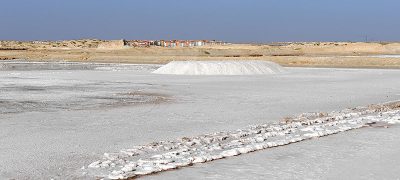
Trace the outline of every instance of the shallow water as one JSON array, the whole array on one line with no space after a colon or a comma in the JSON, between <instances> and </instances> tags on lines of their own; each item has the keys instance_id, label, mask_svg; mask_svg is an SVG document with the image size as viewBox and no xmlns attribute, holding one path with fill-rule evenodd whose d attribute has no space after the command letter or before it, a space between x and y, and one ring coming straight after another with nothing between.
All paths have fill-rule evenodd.
<instances>
[{"instance_id":1,"label":"shallow water","mask_svg":"<svg viewBox=\"0 0 400 180\"><path fill-rule=\"evenodd\" d=\"M366 57L370 57L385 58L400 58L400 55L371 55L373 56L368 56Z\"/></svg>"},{"instance_id":2,"label":"shallow water","mask_svg":"<svg viewBox=\"0 0 400 180\"><path fill-rule=\"evenodd\" d=\"M42 71L47 70L107 70L115 71L124 70L139 71L143 70L147 71L156 69L161 65L145 65L147 66L132 64L124 64L102 63L92 63L70 62L66 62L62 61L56 62L39 62L17 61L0 61L0 71L33 71L38 70Z\"/></svg>"}]
</instances>

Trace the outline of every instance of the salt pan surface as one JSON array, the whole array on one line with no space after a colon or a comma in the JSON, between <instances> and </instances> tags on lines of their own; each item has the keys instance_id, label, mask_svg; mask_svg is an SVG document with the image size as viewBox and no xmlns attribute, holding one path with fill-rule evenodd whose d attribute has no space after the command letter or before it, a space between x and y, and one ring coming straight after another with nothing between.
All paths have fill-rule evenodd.
<instances>
[{"instance_id":1,"label":"salt pan surface","mask_svg":"<svg viewBox=\"0 0 400 180\"><path fill-rule=\"evenodd\" d=\"M248 61L173 61L169 63L154 71L153 73L158 74L165 74L188 75L253 75L272 74L276 74L280 73L285 72L285 69L279 65L275 63L267 61L246 60Z\"/></svg>"},{"instance_id":2,"label":"salt pan surface","mask_svg":"<svg viewBox=\"0 0 400 180\"><path fill-rule=\"evenodd\" d=\"M0 98L3 103L12 102L37 102L46 106L19 107L22 112L0 114L0 179L95 179L92 175L98 175L102 173L95 173L82 177L82 171L104 171L104 178L111 174L108 168L90 168L86 166L100 159L103 166L107 166L108 160L98 156L106 152L119 152L124 149L127 154L136 154L130 150L137 145L163 140L174 140L178 137L195 136L211 132L228 131L246 128L250 124L258 124L274 122L286 115L312 111L324 111L328 112L344 108L399 99L399 80L400 74L399 70L299 68L284 68L291 72L275 75L247 76L181 76L165 76L149 73L155 70L154 65L144 65L143 70L126 68L115 70L111 68L98 70L91 66L87 69L73 68L66 70L57 70L44 64L40 69L24 63L18 70L0 71ZM193 168L184 168L178 171L169 171L156 176L142 177L152 179L189 179L193 177L213 179L291 179L328 179L337 178L339 174L342 179L367 179L397 179L399 159L395 150L400 143L398 139L398 124L387 129L379 128L370 128L360 131L354 131L313 141L309 141L236 158L231 158L209 164L197 165ZM168 103L158 103L131 107L105 108L88 108L87 104L106 102L111 102L130 92L150 92L168 95L172 101ZM196 156L196 162L206 161L219 158L218 146L208 146L215 150L211 157ZM264 148L261 144L263 139L272 146L275 140L262 137L254 137L256 148ZM165 159L158 159L161 169L170 169L176 166ZM128 161L136 161L138 156L147 159L148 153L129 157ZM129 171L134 164L125 168L114 163L116 170ZM200 146L195 139L187 143L195 147ZM354 153L349 155L340 149L354 149ZM20 106L0 106L6 111ZM358 167L358 172L348 170L348 174L342 174L343 170L351 169ZM293 156L281 152L286 149L293 150ZM164 153L158 151L152 154L155 158ZM168 144L166 152L175 151ZM326 141L325 147L319 146L320 141ZM241 147L240 151L245 152L251 148ZM341 145L323 153L335 144ZM348 139L359 138L357 144ZM134 173L142 172L136 165ZM240 153L238 148L230 153ZM351 178L345 177L350 173L354 174ZM114 153L109 153L106 157L112 157ZM76 110L77 105L85 108ZM72 107L64 106L71 102ZM87 101L87 97L96 101ZM208 138L201 138L209 143ZM153 167L142 167L147 170ZM177 175L181 178L170 178ZM375 147L371 152L371 144ZM339 160L346 157L346 161Z\"/></svg>"}]
</instances>

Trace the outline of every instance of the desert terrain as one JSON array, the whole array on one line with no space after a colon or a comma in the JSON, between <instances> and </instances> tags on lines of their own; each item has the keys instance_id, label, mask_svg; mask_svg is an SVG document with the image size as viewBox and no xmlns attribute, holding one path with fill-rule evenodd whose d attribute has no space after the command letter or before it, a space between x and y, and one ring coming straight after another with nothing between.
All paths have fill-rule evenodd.
<instances>
[{"instance_id":1,"label":"desert terrain","mask_svg":"<svg viewBox=\"0 0 400 180\"><path fill-rule=\"evenodd\" d=\"M400 59L398 55L400 54L400 43L381 42L377 43L373 42L369 43L357 42L313 42L254 44L239 44L211 45L195 47L176 47L172 48L162 47L130 47L118 45L118 41L92 40L89 39L85 40L75 40L51 42L38 42L0 41L0 60L21 59L29 61L56 61L89 62L124 63L145 64L164 64L171 61L192 60L266 60L275 62L283 66L296 67L344 67L381 68L400 68Z\"/></svg>"}]
</instances>

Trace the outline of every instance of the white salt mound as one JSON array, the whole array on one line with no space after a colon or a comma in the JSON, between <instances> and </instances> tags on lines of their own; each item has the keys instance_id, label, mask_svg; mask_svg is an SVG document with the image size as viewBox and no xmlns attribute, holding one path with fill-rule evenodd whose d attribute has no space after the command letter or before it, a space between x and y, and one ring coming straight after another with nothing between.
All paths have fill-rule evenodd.
<instances>
[{"instance_id":1,"label":"white salt mound","mask_svg":"<svg viewBox=\"0 0 400 180\"><path fill-rule=\"evenodd\" d=\"M152 73L159 74L165 74L188 75L252 75L275 74L285 72L285 69L281 66L275 63L267 61L245 60L247 61L173 61L161 67Z\"/></svg>"}]
</instances>

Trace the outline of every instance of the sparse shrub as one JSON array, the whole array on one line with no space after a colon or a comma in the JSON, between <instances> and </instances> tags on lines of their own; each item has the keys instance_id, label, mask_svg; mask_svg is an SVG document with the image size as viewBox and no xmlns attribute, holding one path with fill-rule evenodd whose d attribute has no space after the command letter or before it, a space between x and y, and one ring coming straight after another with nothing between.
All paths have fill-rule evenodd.
<instances>
[{"instance_id":1,"label":"sparse shrub","mask_svg":"<svg viewBox=\"0 0 400 180\"><path fill-rule=\"evenodd\" d=\"M379 44L383 45L387 45L391 43L389 42L379 42Z\"/></svg>"},{"instance_id":2,"label":"sparse shrub","mask_svg":"<svg viewBox=\"0 0 400 180\"><path fill-rule=\"evenodd\" d=\"M253 57L262 57L264 55L260 54L251 54L248 56Z\"/></svg>"}]
</instances>

